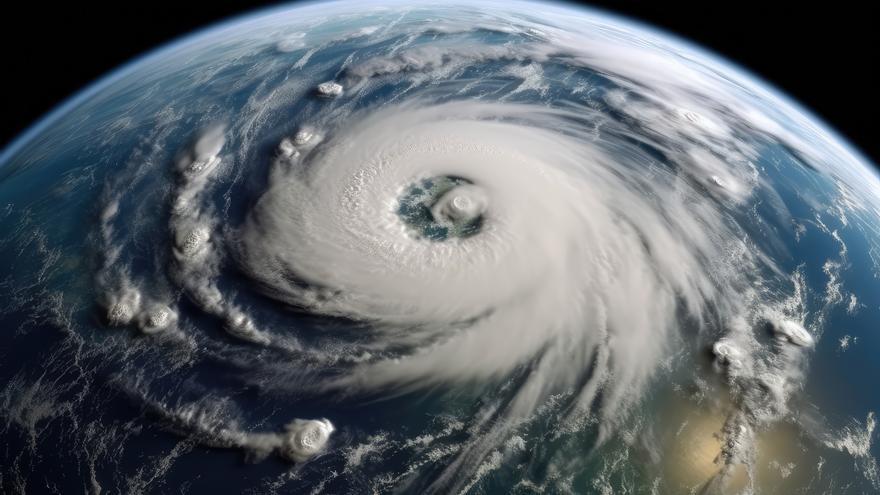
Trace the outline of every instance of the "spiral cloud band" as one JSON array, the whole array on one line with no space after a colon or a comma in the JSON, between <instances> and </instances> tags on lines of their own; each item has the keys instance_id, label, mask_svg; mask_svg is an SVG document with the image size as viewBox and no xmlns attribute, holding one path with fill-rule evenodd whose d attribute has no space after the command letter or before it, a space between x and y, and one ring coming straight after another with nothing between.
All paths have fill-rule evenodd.
<instances>
[{"instance_id":1,"label":"spiral cloud band","mask_svg":"<svg viewBox=\"0 0 880 495\"><path fill-rule=\"evenodd\" d=\"M617 377L608 387L620 394L638 389L665 351L667 333L675 326L679 294L692 312L698 312L717 293L701 260L731 236L716 210L709 205L693 205L700 215L683 215L685 204L673 200L659 205L639 191L649 187L665 198L674 193L674 177L654 177L647 183L625 165L607 156L574 126L562 133L572 113L510 104L474 103L421 106L417 103L373 112L333 137L322 154L275 177L241 233L243 260L250 273L278 299L319 312L376 322L378 337L366 345L378 358L337 379L335 386L422 386L440 382L463 382L499 378L534 359L548 363L530 379L529 394L544 394L576 384L594 359L599 361L592 380ZM446 192L453 201L479 203L480 231L466 237L427 238L407 226L398 210L409 186L446 177L460 177L469 181ZM535 405L536 395L521 398L522 414ZM434 208L430 221L442 223L444 213ZM404 356L389 349L408 343ZM571 367L555 367L556 362L571 362ZM595 391L583 398L587 407Z\"/></svg>"}]
</instances>

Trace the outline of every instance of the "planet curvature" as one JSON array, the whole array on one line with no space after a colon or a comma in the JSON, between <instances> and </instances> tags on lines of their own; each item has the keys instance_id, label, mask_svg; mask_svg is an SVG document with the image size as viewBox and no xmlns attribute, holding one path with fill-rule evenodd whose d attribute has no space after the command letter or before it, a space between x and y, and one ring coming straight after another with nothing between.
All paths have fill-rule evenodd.
<instances>
[{"instance_id":1,"label":"planet curvature","mask_svg":"<svg viewBox=\"0 0 880 495\"><path fill-rule=\"evenodd\" d=\"M875 165L817 117L754 75L673 35L599 11L565 4L491 0L444 4L385 0L293 4L234 19L163 47L101 79L39 122L0 153L0 493L53 493L784 494L864 494L880 492L875 413L880 407L880 180Z\"/></svg>"}]
</instances>

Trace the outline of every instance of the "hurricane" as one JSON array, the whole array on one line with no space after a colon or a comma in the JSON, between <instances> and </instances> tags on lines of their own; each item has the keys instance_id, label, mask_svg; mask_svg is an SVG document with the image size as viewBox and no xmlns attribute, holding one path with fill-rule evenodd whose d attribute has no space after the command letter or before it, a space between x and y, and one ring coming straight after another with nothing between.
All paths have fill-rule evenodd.
<instances>
[{"instance_id":1,"label":"hurricane","mask_svg":"<svg viewBox=\"0 0 880 495\"><path fill-rule=\"evenodd\" d=\"M578 387L581 406L589 407L600 385L607 384L607 412L613 412L628 390L636 389L667 350L679 308L695 317L734 287L713 285L706 259L711 251L728 249L735 230L724 227L722 213L708 204L694 204L702 217L684 216L685 202L657 205L635 190L668 196L683 186L660 174L648 181L626 169L633 166L611 158L582 130L594 115L500 103L471 104L418 102L377 111L339 131L320 156L294 162L281 158L270 183L239 234L244 265L271 297L315 311L369 322L376 327L371 338L355 345L352 354L372 357L331 379L327 387L419 387L448 383L477 383L504 378L526 363L531 367L508 409L514 414L526 414L551 392ZM456 222L476 223L467 233L456 229Z\"/></svg>"},{"instance_id":2,"label":"hurricane","mask_svg":"<svg viewBox=\"0 0 880 495\"><path fill-rule=\"evenodd\" d=\"M56 330L34 350L52 369L23 369L3 388L1 416L34 439L20 454L2 454L16 467L0 481L25 486L46 455L36 440L54 425L77 424L61 436L77 447L66 459L90 491L155 492L179 486L189 469L214 468L236 458L256 494L310 489L313 493L684 493L778 493L784 486L837 486L822 465L849 466L856 487L880 489L873 449L873 411L842 425L805 399L813 357L838 314L855 314L860 303L841 278L855 262L844 238L849 229L864 235L872 252L880 247L876 226L880 182L855 153L789 100L715 57L670 36L599 13L550 4L539 15L528 2L522 15L494 2L461 8L342 3L287 7L206 31L143 60L77 105L45 139L70 144L91 133L83 149L64 151L81 163L33 207L11 199L3 222L20 222L1 246L33 269L7 277L3 318L22 317L20 338L30 342L44 325ZM58 228L49 228L33 219L70 190L83 198L54 213ZM800 238L825 238L827 256L817 260L796 259ZM789 464L767 459L768 445L799 445ZM155 431L162 442L140 449L140 431ZM12 288L27 272L40 274L21 290ZM24 160L10 177L26 176ZM219 460L194 462L197 453Z\"/></svg>"}]
</instances>

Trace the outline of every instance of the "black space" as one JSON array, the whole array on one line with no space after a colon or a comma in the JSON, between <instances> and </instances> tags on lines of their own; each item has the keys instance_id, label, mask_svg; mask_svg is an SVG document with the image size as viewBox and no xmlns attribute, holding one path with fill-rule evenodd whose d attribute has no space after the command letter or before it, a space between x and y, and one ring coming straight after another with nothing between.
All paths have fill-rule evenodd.
<instances>
[{"instance_id":1,"label":"black space","mask_svg":"<svg viewBox=\"0 0 880 495\"><path fill-rule=\"evenodd\" d=\"M763 77L817 113L876 162L880 164L880 144L875 137L875 119L880 108L875 92L877 81L873 75L880 71L880 29L871 2L792 2L787 8L770 1L702 2L671 2L623 0L586 3L660 27L715 51ZM49 110L97 78L138 55L208 24L276 2L216 1L202 5L181 1L153 0L149 2L116 2L112 5L66 2L51 6L41 2L16 2L14 11L6 9L0 24L3 100L0 139L1 148Z\"/></svg>"}]
</instances>

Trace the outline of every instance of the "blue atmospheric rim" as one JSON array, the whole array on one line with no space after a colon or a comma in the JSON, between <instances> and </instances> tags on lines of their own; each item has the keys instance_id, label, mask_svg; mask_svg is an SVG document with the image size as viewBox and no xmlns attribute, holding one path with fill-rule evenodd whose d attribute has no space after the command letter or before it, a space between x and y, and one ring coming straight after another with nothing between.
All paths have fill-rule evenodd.
<instances>
[{"instance_id":1,"label":"blue atmospheric rim","mask_svg":"<svg viewBox=\"0 0 880 495\"><path fill-rule=\"evenodd\" d=\"M302 8L361 3L354 0L315 0L295 1L257 9L252 12L231 16L164 43L135 57L84 87L38 119L10 142L0 153L0 169L22 148L34 138L66 114L102 90L131 73L140 65L150 60L159 59L177 48L192 44L232 26L266 17L281 12ZM598 7L575 4L567 0L525 0L521 3L543 4L590 15L652 34L658 38L697 54L729 70L745 82L750 83L804 116L869 170L876 179L880 180L880 173L872 160L846 137L822 118L772 83L759 75L720 54L701 46L697 42L634 18L627 17ZM430 0L406 1L409 6L414 4L431 5ZM390 0L382 3L393 4L398 0Z\"/></svg>"}]
</instances>

